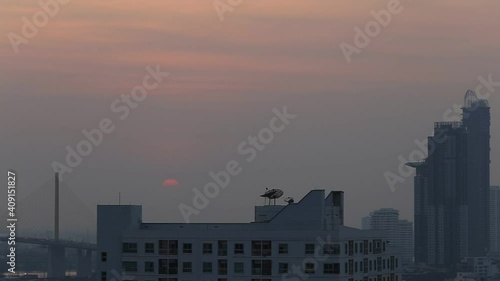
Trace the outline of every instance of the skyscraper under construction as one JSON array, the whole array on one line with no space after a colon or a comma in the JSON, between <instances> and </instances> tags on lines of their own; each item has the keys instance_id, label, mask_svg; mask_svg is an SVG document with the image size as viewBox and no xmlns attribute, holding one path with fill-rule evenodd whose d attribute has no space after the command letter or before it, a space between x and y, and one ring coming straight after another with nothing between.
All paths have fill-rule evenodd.
<instances>
[{"instance_id":1,"label":"skyscraper under construction","mask_svg":"<svg viewBox=\"0 0 500 281\"><path fill-rule=\"evenodd\" d=\"M469 90L466 94L463 110L463 117L461 122L437 122L435 126L434 135L428 138L428 157L422 162L407 164L417 169L414 183L415 247L415 262L432 266L454 268L462 257L485 256L488 251L489 237L489 198L490 176L490 109L487 101L478 99L474 91Z\"/></svg>"}]
</instances>

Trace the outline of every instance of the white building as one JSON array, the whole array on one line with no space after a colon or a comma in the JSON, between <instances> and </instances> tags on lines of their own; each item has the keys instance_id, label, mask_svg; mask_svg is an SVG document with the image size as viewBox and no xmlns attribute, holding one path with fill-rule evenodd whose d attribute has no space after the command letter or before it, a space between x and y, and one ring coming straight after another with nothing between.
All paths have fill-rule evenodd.
<instances>
[{"instance_id":1,"label":"white building","mask_svg":"<svg viewBox=\"0 0 500 281\"><path fill-rule=\"evenodd\" d=\"M399 220L399 211L391 208L382 208L371 213L370 216L362 218L363 229L381 230L386 232L390 245L398 248L402 255L401 257L402 265L405 266L413 264L414 249L413 238L413 223L406 220Z\"/></svg>"},{"instance_id":2,"label":"white building","mask_svg":"<svg viewBox=\"0 0 500 281\"><path fill-rule=\"evenodd\" d=\"M389 248L383 232L372 230L361 230L343 226L343 192L331 192L325 197L325 190L312 190L299 202L281 206L255 206L255 223L215 223L193 224L171 223L142 223L141 206L132 206L108 205L98 206L98 246L99 260L97 270L99 281L111 281L115 279L145 281L259 281L292 280L399 281L401 277L399 267L399 257Z\"/></svg>"},{"instance_id":3,"label":"white building","mask_svg":"<svg viewBox=\"0 0 500 281\"><path fill-rule=\"evenodd\" d=\"M490 189L490 252L496 255L500 255L500 186L491 186Z\"/></svg>"}]
</instances>

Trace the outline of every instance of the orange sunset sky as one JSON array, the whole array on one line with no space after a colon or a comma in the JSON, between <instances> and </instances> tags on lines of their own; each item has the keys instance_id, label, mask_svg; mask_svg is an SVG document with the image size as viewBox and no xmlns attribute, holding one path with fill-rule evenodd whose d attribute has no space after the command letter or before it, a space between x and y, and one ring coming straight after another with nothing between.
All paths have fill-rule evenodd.
<instances>
[{"instance_id":1,"label":"orange sunset sky","mask_svg":"<svg viewBox=\"0 0 500 281\"><path fill-rule=\"evenodd\" d=\"M66 145L74 146L82 137L81 130L97 127L101 117L115 118L109 107L112 102L141 82L148 66L159 66L171 75L116 128L65 180L92 211L96 204L115 203L118 191L127 202L143 204L146 219L180 221L178 203L191 201L193 189L210 181L209 172L223 169L227 161L241 158L237 152L238 144L267 124L273 115L272 109L286 107L298 116L244 171L194 221L248 221L252 219L253 205L262 203L258 196L268 187L283 188L286 196L302 197L311 188L340 189L346 192L348 224L358 226L360 218L376 208L389 207L400 209L403 218L412 218L413 191L412 177L408 179L393 193L384 179L384 172L397 170L399 155L407 156L415 147L414 140L426 138L432 131L434 121L441 121L444 112L455 104L461 103L466 90L477 87L478 77L492 75L494 81L500 81L499 1L495 0L401 0L402 13L392 16L390 23L348 64L339 46L343 41L353 45L354 27L363 27L374 18L369 12L387 9L388 0L361 1L313 0L244 0L220 19L212 0L150 1L126 0L73 0L59 7L59 11L16 53L9 39L9 33L22 34L23 17L29 19L41 9L37 0L2 0L0 4L0 127L2 171L16 166L24 183L21 193L27 194L52 175L51 162L64 160ZM489 97L492 108L492 184L500 184L499 109L499 88ZM179 180L178 188L163 188L165 179Z\"/></svg>"}]
</instances>

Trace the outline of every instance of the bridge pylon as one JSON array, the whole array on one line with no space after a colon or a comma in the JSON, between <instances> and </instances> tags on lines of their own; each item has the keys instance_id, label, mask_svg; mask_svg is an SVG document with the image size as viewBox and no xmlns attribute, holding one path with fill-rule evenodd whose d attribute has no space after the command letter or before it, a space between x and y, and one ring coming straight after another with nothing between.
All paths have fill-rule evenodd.
<instances>
[{"instance_id":1,"label":"bridge pylon","mask_svg":"<svg viewBox=\"0 0 500 281\"><path fill-rule=\"evenodd\" d=\"M50 245L48 249L49 251L48 274L48 278L60 278L65 276L65 247L60 245ZM59 173L55 173L54 195L55 200L54 217L54 240L59 240Z\"/></svg>"}]
</instances>

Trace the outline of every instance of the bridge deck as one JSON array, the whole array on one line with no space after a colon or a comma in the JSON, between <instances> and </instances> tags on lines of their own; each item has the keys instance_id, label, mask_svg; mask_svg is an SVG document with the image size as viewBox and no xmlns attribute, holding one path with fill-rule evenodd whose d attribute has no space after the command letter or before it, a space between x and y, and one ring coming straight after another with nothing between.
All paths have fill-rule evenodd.
<instances>
[{"instance_id":1,"label":"bridge deck","mask_svg":"<svg viewBox=\"0 0 500 281\"><path fill-rule=\"evenodd\" d=\"M62 246L68 248L82 249L91 250L95 251L98 248L96 244L82 242L78 242L67 240L63 240L34 238L22 237L16 237L16 243L35 244L39 245L58 246ZM8 237L0 237L0 241L4 242L8 241Z\"/></svg>"}]
</instances>

